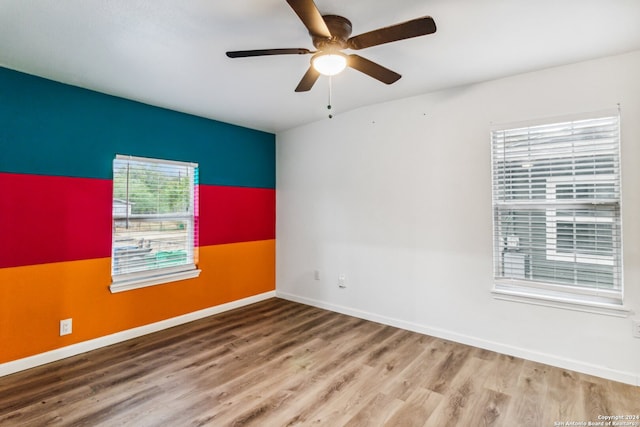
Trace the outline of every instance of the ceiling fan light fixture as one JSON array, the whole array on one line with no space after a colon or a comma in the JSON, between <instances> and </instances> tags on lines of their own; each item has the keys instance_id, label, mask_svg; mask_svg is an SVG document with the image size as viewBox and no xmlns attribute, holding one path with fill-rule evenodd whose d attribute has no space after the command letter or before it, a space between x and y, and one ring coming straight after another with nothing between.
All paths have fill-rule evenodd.
<instances>
[{"instance_id":1,"label":"ceiling fan light fixture","mask_svg":"<svg viewBox=\"0 0 640 427\"><path fill-rule=\"evenodd\" d=\"M314 68L317 71L321 74L328 76L332 76L341 73L346 67L347 63L347 59L345 55L341 53L321 53L313 56L311 61Z\"/></svg>"}]
</instances>

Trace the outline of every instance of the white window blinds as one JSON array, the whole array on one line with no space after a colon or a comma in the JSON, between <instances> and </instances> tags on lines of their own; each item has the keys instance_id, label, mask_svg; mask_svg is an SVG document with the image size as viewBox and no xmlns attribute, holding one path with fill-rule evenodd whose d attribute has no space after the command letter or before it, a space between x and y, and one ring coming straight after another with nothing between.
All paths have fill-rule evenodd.
<instances>
[{"instance_id":1,"label":"white window blinds","mask_svg":"<svg viewBox=\"0 0 640 427\"><path fill-rule=\"evenodd\" d=\"M123 156L117 156L113 163L113 214L112 275L114 283L144 282L143 286L166 282L163 278L182 278L179 273L195 269L197 242L197 195L198 169L196 164Z\"/></svg>"},{"instance_id":2,"label":"white window blinds","mask_svg":"<svg viewBox=\"0 0 640 427\"><path fill-rule=\"evenodd\" d=\"M494 233L494 273L497 289L528 289L560 297L577 296L591 301L622 304L622 286L620 202L619 119L617 114L606 117L588 118L541 125L496 130L492 132Z\"/></svg>"}]
</instances>

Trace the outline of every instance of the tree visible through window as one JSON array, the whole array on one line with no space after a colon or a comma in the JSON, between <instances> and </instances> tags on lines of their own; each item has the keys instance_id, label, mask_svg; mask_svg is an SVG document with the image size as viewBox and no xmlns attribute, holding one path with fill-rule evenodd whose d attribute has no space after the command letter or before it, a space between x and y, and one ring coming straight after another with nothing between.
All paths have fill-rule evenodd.
<instances>
[{"instance_id":1,"label":"tree visible through window","mask_svg":"<svg viewBox=\"0 0 640 427\"><path fill-rule=\"evenodd\" d=\"M617 116L588 118L541 125L494 130L492 136L494 230L494 266L496 290L522 292L530 294L594 302L622 304L620 199L619 121Z\"/></svg>"},{"instance_id":2,"label":"tree visible through window","mask_svg":"<svg viewBox=\"0 0 640 427\"><path fill-rule=\"evenodd\" d=\"M113 164L113 220L112 273L114 284L124 283L127 288L131 282L145 286L183 278L185 271L195 271L197 224L197 164L122 156L117 156Z\"/></svg>"}]
</instances>

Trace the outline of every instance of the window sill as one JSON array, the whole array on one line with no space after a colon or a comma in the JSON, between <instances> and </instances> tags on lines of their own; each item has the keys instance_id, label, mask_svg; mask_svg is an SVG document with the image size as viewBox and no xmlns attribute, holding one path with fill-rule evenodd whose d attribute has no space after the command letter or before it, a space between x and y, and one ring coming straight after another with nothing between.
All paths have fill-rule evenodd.
<instances>
[{"instance_id":1,"label":"window sill","mask_svg":"<svg viewBox=\"0 0 640 427\"><path fill-rule=\"evenodd\" d=\"M111 293L117 293L167 283L199 277L201 270L194 268L189 270L160 274L151 276L132 278L125 280L114 280L110 287Z\"/></svg>"},{"instance_id":2,"label":"window sill","mask_svg":"<svg viewBox=\"0 0 640 427\"><path fill-rule=\"evenodd\" d=\"M631 310L621 304L597 302L582 300L574 298L557 296L551 296L526 290L502 289L494 288L492 291L493 297L498 300L509 301L570 310L626 318L631 314Z\"/></svg>"}]
</instances>

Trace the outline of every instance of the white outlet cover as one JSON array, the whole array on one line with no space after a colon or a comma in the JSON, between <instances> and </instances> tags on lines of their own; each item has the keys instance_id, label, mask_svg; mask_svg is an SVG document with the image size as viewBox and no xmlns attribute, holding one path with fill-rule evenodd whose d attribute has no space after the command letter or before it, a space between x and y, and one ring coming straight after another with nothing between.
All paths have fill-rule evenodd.
<instances>
[{"instance_id":1,"label":"white outlet cover","mask_svg":"<svg viewBox=\"0 0 640 427\"><path fill-rule=\"evenodd\" d=\"M340 274L338 277L338 286L341 288L346 288L345 279L346 279L345 274Z\"/></svg>"},{"instance_id":2,"label":"white outlet cover","mask_svg":"<svg viewBox=\"0 0 640 427\"><path fill-rule=\"evenodd\" d=\"M72 334L72 320L70 317L69 319L65 319L60 321L60 336Z\"/></svg>"}]
</instances>

